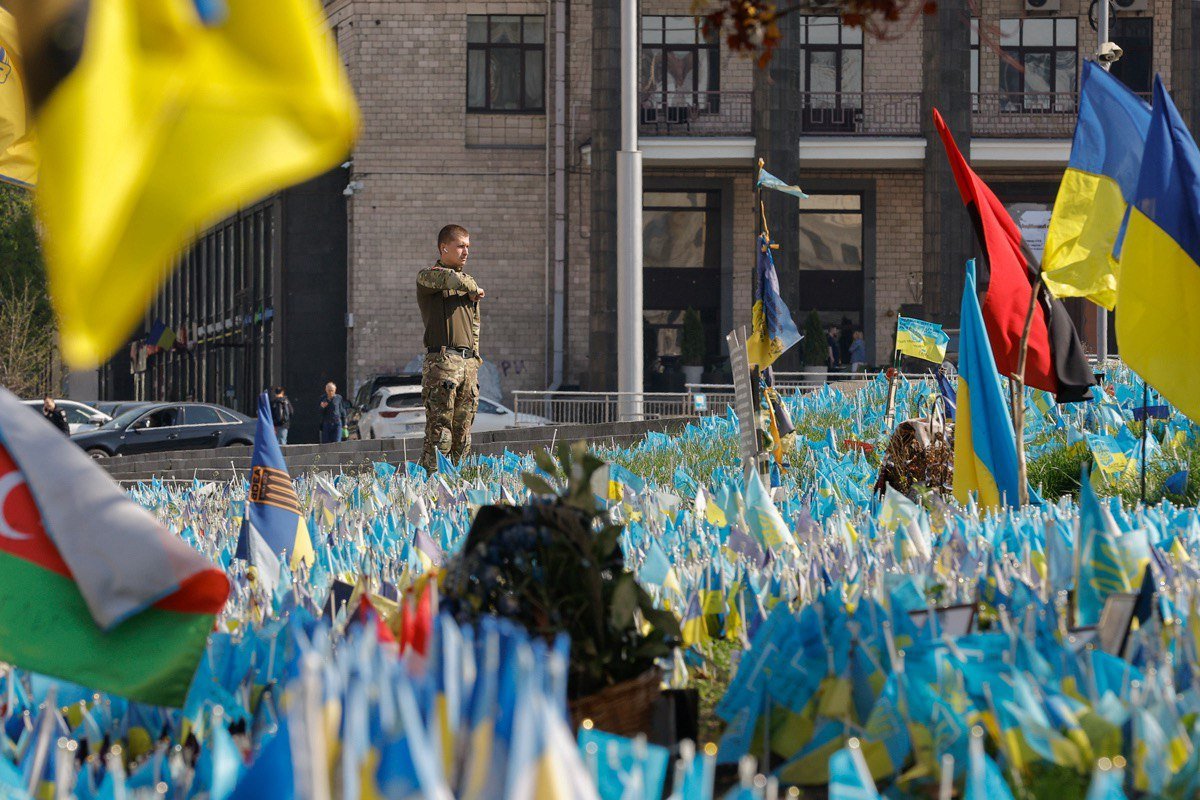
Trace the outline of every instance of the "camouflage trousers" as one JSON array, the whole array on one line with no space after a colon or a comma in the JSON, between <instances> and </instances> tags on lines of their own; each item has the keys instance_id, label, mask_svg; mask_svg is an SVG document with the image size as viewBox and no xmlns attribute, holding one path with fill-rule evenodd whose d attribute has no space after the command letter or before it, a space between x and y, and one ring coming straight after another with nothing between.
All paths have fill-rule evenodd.
<instances>
[{"instance_id":1,"label":"camouflage trousers","mask_svg":"<svg viewBox=\"0 0 1200 800\"><path fill-rule=\"evenodd\" d=\"M455 351L426 354L422 369L422 397L426 415L425 438L420 464L431 473L437 469L436 449L457 463L470 452L471 430L478 405L478 360L474 358L467 359Z\"/></svg>"}]
</instances>

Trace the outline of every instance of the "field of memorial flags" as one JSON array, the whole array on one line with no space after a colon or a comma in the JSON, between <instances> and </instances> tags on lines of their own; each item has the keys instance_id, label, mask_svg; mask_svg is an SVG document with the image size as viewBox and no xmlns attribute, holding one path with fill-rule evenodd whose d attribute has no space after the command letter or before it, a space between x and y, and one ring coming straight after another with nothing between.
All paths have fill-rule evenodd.
<instances>
[{"instance_id":1,"label":"field of memorial flags","mask_svg":"<svg viewBox=\"0 0 1200 800\"><path fill-rule=\"evenodd\" d=\"M567 637L531 636L515 624L494 618L466 626L439 612L439 572L457 555L481 506L529 502L524 473L558 484L530 455L477 456L430 477L414 465L379 464L363 473L296 475L297 508L312 541L312 563L284 560L273 586L236 554L252 482L151 482L128 487L128 497L227 576L230 589L179 708L150 705L15 667L0 677L0 781L5 796L338 797L554 797L711 796L714 790L761 797L778 785L840 797L869 797L872 785L895 796L935 796L944 780L971 797L1078 796L1107 786L1108 796L1192 797L1200 788L1198 655L1200 526L1188 464L1195 458L1197 429L1159 400L1148 415L1139 385L1118 369L1097 401L1065 407L1042 404L1030 389L1027 440L1036 477L1041 462L1096 463L1073 481L1078 500L1041 485L1042 504L987 513L930 495L871 492L886 440L882 419L889 382L881 375L847 391L832 387L783 399L797 428L778 487L743 478L736 461L737 421L732 413L696 419L676 434L653 434L629 449L595 451L611 464L591 486L623 528L618 541L625 561L654 602L680 620L679 650L661 663L664 685L685 688L707 673L717 652L731 653L736 666L715 707L714 741L669 749L572 726L567 709ZM1140 420L1151 417L1146 453L1155 492L1174 498L1147 505L1119 499L1141 472ZM940 390L932 378L896 386L897 418L921 417ZM57 650L53 630L24 633L43 641L40 669L69 679L73 663ZM13 516L9 500L5 528L21 535Z\"/></svg>"}]
</instances>

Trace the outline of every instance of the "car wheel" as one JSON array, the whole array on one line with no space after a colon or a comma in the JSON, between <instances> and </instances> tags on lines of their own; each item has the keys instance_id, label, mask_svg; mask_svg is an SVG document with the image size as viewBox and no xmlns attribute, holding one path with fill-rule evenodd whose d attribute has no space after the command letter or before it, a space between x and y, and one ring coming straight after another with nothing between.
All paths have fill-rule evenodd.
<instances>
[{"instance_id":1,"label":"car wheel","mask_svg":"<svg viewBox=\"0 0 1200 800\"><path fill-rule=\"evenodd\" d=\"M251 442L244 440L234 440L229 442L225 445L226 447L239 446L250 446L253 444Z\"/></svg>"},{"instance_id":2,"label":"car wheel","mask_svg":"<svg viewBox=\"0 0 1200 800\"><path fill-rule=\"evenodd\" d=\"M110 454L102 448L92 448L85 451L92 459L105 459L110 457Z\"/></svg>"},{"instance_id":3,"label":"car wheel","mask_svg":"<svg viewBox=\"0 0 1200 800\"><path fill-rule=\"evenodd\" d=\"M373 440L377 438L374 428L372 428L368 431L369 437L369 439Z\"/></svg>"}]
</instances>

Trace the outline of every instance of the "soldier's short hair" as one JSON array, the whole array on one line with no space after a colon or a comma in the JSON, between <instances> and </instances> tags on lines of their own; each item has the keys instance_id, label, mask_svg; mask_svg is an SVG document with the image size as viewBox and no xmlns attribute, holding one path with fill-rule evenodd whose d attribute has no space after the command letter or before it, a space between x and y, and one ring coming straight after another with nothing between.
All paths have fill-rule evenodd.
<instances>
[{"instance_id":1,"label":"soldier's short hair","mask_svg":"<svg viewBox=\"0 0 1200 800\"><path fill-rule=\"evenodd\" d=\"M464 238L469 236L468 231L462 226L455 224L451 224L443 227L438 234L438 245L450 243L459 238Z\"/></svg>"}]
</instances>

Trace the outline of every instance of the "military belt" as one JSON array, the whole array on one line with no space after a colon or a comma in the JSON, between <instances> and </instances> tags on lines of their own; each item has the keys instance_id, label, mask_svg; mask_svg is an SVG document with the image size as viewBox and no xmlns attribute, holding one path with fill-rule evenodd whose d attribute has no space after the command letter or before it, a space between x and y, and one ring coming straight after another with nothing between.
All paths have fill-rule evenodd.
<instances>
[{"instance_id":1,"label":"military belt","mask_svg":"<svg viewBox=\"0 0 1200 800\"><path fill-rule=\"evenodd\" d=\"M459 354L464 358L470 359L476 357L476 353L473 349L464 347L431 347L426 349L428 354L436 354L444 352L454 352Z\"/></svg>"}]
</instances>

